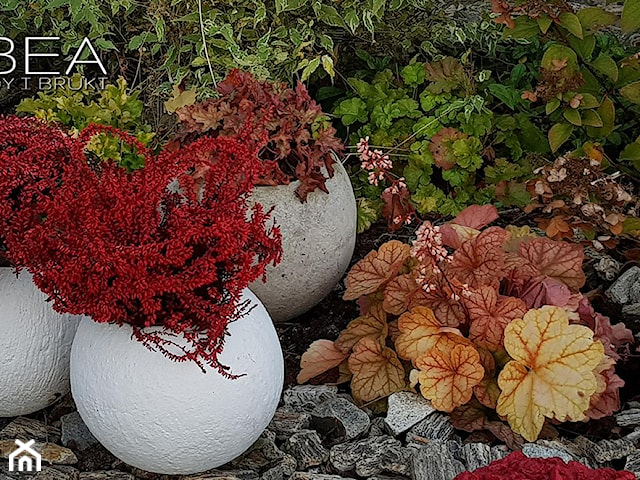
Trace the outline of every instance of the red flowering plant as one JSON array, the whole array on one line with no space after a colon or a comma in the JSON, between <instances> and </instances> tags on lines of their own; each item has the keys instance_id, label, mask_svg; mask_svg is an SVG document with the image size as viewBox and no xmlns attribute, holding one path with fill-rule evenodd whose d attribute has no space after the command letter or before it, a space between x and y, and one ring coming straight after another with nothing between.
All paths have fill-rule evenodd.
<instances>
[{"instance_id":1,"label":"red flowering plant","mask_svg":"<svg viewBox=\"0 0 640 480\"><path fill-rule=\"evenodd\" d=\"M354 265L347 276L345 300L357 300L361 312L334 341L317 340L301 358L300 384L332 370L337 381L350 381L354 398L361 403L374 402L398 391L416 389L439 410L450 413L453 426L466 431L486 430L515 448L550 432L554 423L607 417L620 408L619 389L625 383L615 374L615 364L627 351L633 336L625 326L595 312L587 298L579 290L585 283L582 246L535 235L528 228L488 226L499 217L495 207L472 205L453 220L439 227L425 221L417 231L413 246L392 239Z\"/></svg>"},{"instance_id":2,"label":"red flowering plant","mask_svg":"<svg viewBox=\"0 0 640 480\"><path fill-rule=\"evenodd\" d=\"M203 138L177 151L153 155L133 137L110 127L90 125L75 139L35 120L7 117L0 120L0 234L10 260L18 268L26 267L33 275L36 285L52 299L55 311L84 314L99 322L131 325L138 340L177 361L190 360L215 367L224 375L233 376L218 360L229 323L245 314L248 306L240 302L241 294L250 282L264 275L266 264L279 262L281 254L280 235L278 228L266 229L267 215L259 204L250 209L248 199L261 167L242 138ZM85 149L92 137L100 133L115 135L132 144L145 159L145 168L130 173L113 162L96 162L86 156ZM188 343L177 353L167 332L184 335ZM164 326L164 330L144 330L151 326ZM177 181L177 189L167 186Z\"/></svg>"},{"instance_id":3,"label":"red flowering plant","mask_svg":"<svg viewBox=\"0 0 640 480\"><path fill-rule=\"evenodd\" d=\"M181 123L181 130L168 147L174 149L204 135L213 136L233 136L248 128L250 132L247 140L250 147L257 155L263 167L257 185L282 185L298 179L300 183L295 193L303 203L309 193L317 189L327 192L326 180L334 175L334 154L341 154L344 148L329 120L322 112L321 107L311 99L303 84L299 83L294 90L281 83L258 80L249 73L235 69L216 87L220 97L178 109L177 113Z\"/></svg>"}]
</instances>

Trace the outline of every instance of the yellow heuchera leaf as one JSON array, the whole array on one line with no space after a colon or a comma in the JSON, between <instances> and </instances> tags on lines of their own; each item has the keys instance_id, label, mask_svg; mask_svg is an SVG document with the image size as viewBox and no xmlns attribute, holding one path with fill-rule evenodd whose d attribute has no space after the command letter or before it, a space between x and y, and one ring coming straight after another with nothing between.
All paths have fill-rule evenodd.
<instances>
[{"instance_id":1,"label":"yellow heuchera leaf","mask_svg":"<svg viewBox=\"0 0 640 480\"><path fill-rule=\"evenodd\" d=\"M433 348L442 334L453 329L444 326L436 319L433 312L430 308L420 306L414 308L409 312L404 313L398 320L398 329L400 333L395 342L396 350L400 358L414 361L422 354Z\"/></svg>"},{"instance_id":2,"label":"yellow heuchera leaf","mask_svg":"<svg viewBox=\"0 0 640 480\"><path fill-rule=\"evenodd\" d=\"M363 338L354 348L348 362L349 369L353 375L351 385L353 397L360 403L368 402L385 397L406 387L405 372L394 351L369 338Z\"/></svg>"},{"instance_id":3,"label":"yellow heuchera leaf","mask_svg":"<svg viewBox=\"0 0 640 480\"><path fill-rule=\"evenodd\" d=\"M511 428L529 441L535 441L539 435L546 417L562 421L579 421L584 419L592 397L598 388L594 370L600 363L604 355L604 348L601 342L593 340L593 331L587 327L579 325L570 325L568 315L563 308L546 306L539 309L533 309L526 313L523 318L512 321L505 329L505 348L513 360L507 363L498 378L498 384L502 392L498 400L497 413L506 417Z\"/></svg>"},{"instance_id":4,"label":"yellow heuchera leaf","mask_svg":"<svg viewBox=\"0 0 640 480\"><path fill-rule=\"evenodd\" d=\"M347 353L363 338L370 338L384 345L388 332L387 317L386 313L380 304L373 304L366 315L361 316L350 322L346 329L340 335L335 343L336 348L343 352Z\"/></svg>"},{"instance_id":5,"label":"yellow heuchera leaf","mask_svg":"<svg viewBox=\"0 0 640 480\"><path fill-rule=\"evenodd\" d=\"M372 251L363 259L353 266L346 278L346 284L347 288L343 298L346 300L354 300L363 295L367 295L376 291L399 272L404 262L410 255L410 246L397 240L393 240L382 245L378 251Z\"/></svg>"},{"instance_id":6,"label":"yellow heuchera leaf","mask_svg":"<svg viewBox=\"0 0 640 480\"><path fill-rule=\"evenodd\" d=\"M317 340L310 345L308 349L301 357L301 370L297 377L298 384L301 384L341 364L346 359L348 355L337 349L332 341L328 340Z\"/></svg>"},{"instance_id":7,"label":"yellow heuchera leaf","mask_svg":"<svg viewBox=\"0 0 640 480\"><path fill-rule=\"evenodd\" d=\"M473 393L473 388L480 383L484 376L484 369L481 363L478 351L471 345L467 343L458 343L454 341L440 342L439 345L420 356L415 363L420 372L418 378L422 395L433 403L434 408L447 412L450 412L456 408L469 402Z\"/></svg>"}]
</instances>

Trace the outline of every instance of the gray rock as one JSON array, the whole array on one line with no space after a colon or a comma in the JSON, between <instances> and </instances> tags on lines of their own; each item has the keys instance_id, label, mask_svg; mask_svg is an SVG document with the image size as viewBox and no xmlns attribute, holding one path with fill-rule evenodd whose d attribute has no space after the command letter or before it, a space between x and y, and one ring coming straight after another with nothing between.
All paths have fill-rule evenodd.
<instances>
[{"instance_id":1,"label":"gray rock","mask_svg":"<svg viewBox=\"0 0 640 480\"><path fill-rule=\"evenodd\" d=\"M430 402L423 397L412 392L399 392L391 395L388 400L388 412L385 421L388 431L395 436L405 432L428 416L435 412Z\"/></svg>"},{"instance_id":2,"label":"gray rock","mask_svg":"<svg viewBox=\"0 0 640 480\"><path fill-rule=\"evenodd\" d=\"M411 429L407 437L407 441L441 440L449 440L453 438L455 434L455 430L451 424L449 416L439 413L435 413L430 415L412 428Z\"/></svg>"},{"instance_id":3,"label":"gray rock","mask_svg":"<svg viewBox=\"0 0 640 480\"><path fill-rule=\"evenodd\" d=\"M623 438L624 439L610 440L602 440L598 442L593 446L592 450L588 453L592 455L598 463L603 463L618 459L624 458L637 450L633 442Z\"/></svg>"},{"instance_id":4,"label":"gray rock","mask_svg":"<svg viewBox=\"0 0 640 480\"><path fill-rule=\"evenodd\" d=\"M294 434L302 430L309 428L311 416L306 413L289 412L279 409L275 413L274 417L268 428L274 432L275 432L277 440L285 440Z\"/></svg>"},{"instance_id":5,"label":"gray rock","mask_svg":"<svg viewBox=\"0 0 640 480\"><path fill-rule=\"evenodd\" d=\"M610 287L606 292L607 296L617 303L623 305L640 302L640 290L637 285L640 284L640 267L634 266L624 272Z\"/></svg>"},{"instance_id":6,"label":"gray rock","mask_svg":"<svg viewBox=\"0 0 640 480\"><path fill-rule=\"evenodd\" d=\"M259 472L271 467L286 455L275 445L275 433L267 429L256 442L244 453L238 458L232 461L230 465L235 469L244 470L249 470Z\"/></svg>"},{"instance_id":7,"label":"gray rock","mask_svg":"<svg viewBox=\"0 0 640 480\"><path fill-rule=\"evenodd\" d=\"M367 480L409 480L409 478L408 477L400 476L383 476L379 475L377 476L373 476L368 478Z\"/></svg>"},{"instance_id":8,"label":"gray rock","mask_svg":"<svg viewBox=\"0 0 640 480\"><path fill-rule=\"evenodd\" d=\"M473 471L479 468L489 465L493 459L491 448L489 445L482 443L468 443L462 445L461 454L462 459L468 471Z\"/></svg>"},{"instance_id":9,"label":"gray rock","mask_svg":"<svg viewBox=\"0 0 640 480\"><path fill-rule=\"evenodd\" d=\"M79 476L79 471L75 469L70 469L66 471L62 471L58 469L49 467L43 465L41 471L36 473L32 478L35 480L78 480Z\"/></svg>"},{"instance_id":10,"label":"gray rock","mask_svg":"<svg viewBox=\"0 0 640 480\"><path fill-rule=\"evenodd\" d=\"M304 471L310 467L320 465L326 461L329 457L329 452L322 444L322 442L316 431L304 430L292 435L282 446L282 450L293 456L297 462L297 468Z\"/></svg>"},{"instance_id":11,"label":"gray rock","mask_svg":"<svg viewBox=\"0 0 640 480\"><path fill-rule=\"evenodd\" d=\"M562 459L566 463L567 463L575 459L573 457L563 450L552 448L548 446L538 444L530 443L525 443L522 448L522 453L530 458L550 458L557 457Z\"/></svg>"},{"instance_id":12,"label":"gray rock","mask_svg":"<svg viewBox=\"0 0 640 480\"><path fill-rule=\"evenodd\" d=\"M625 436L624 438L630 441L635 444L640 440L640 427L636 427L633 432L630 433L626 435Z\"/></svg>"},{"instance_id":13,"label":"gray rock","mask_svg":"<svg viewBox=\"0 0 640 480\"><path fill-rule=\"evenodd\" d=\"M492 461L496 461L501 459L504 458L510 454L510 449L505 445L499 445L491 447L491 453Z\"/></svg>"},{"instance_id":14,"label":"gray rock","mask_svg":"<svg viewBox=\"0 0 640 480\"><path fill-rule=\"evenodd\" d=\"M411 471L411 478L414 480L451 480L456 476L465 470L465 466L450 453L450 449L446 442L434 440L415 450L412 458Z\"/></svg>"},{"instance_id":15,"label":"gray rock","mask_svg":"<svg viewBox=\"0 0 640 480\"><path fill-rule=\"evenodd\" d=\"M78 463L78 460L76 456L70 449L51 443L36 442L32 448L38 452L42 457L42 463L46 462L50 464L71 465ZM10 454L17 448L14 440L2 440L0 443L0 458L8 459Z\"/></svg>"},{"instance_id":16,"label":"gray rock","mask_svg":"<svg viewBox=\"0 0 640 480\"><path fill-rule=\"evenodd\" d=\"M116 470L100 470L102 471L86 472L81 472L79 476L79 480L135 480L135 476L131 474L124 472Z\"/></svg>"},{"instance_id":17,"label":"gray rock","mask_svg":"<svg viewBox=\"0 0 640 480\"><path fill-rule=\"evenodd\" d=\"M633 408L628 410L623 411L615 415L616 423L620 426L640 426L640 408Z\"/></svg>"},{"instance_id":18,"label":"gray rock","mask_svg":"<svg viewBox=\"0 0 640 480\"><path fill-rule=\"evenodd\" d=\"M61 417L61 441L64 446L77 450L81 452L86 450L99 443L97 439L93 436L83 421L78 412L74 412Z\"/></svg>"},{"instance_id":19,"label":"gray rock","mask_svg":"<svg viewBox=\"0 0 640 480\"><path fill-rule=\"evenodd\" d=\"M389 436L379 436L338 445L331 448L330 455L330 462L333 468L340 473L355 471L358 476L368 477L384 473L403 475L408 474L411 455L410 451L402 446L401 442Z\"/></svg>"},{"instance_id":20,"label":"gray rock","mask_svg":"<svg viewBox=\"0 0 640 480\"><path fill-rule=\"evenodd\" d=\"M636 451L628 456L626 460L625 466L625 470L631 471L631 472L635 473L637 477L640 477L640 451Z\"/></svg>"},{"instance_id":21,"label":"gray rock","mask_svg":"<svg viewBox=\"0 0 640 480\"><path fill-rule=\"evenodd\" d=\"M336 386L318 385L299 385L288 388L283 394L283 405L282 410L300 413L311 413L318 405L327 400L337 396L338 389Z\"/></svg>"},{"instance_id":22,"label":"gray rock","mask_svg":"<svg viewBox=\"0 0 640 480\"><path fill-rule=\"evenodd\" d=\"M370 424L370 420L368 415L351 402L343 398L330 398L317 406L312 413L312 426L318 431L331 437L332 443L344 441L349 441L357 438L369 430Z\"/></svg>"},{"instance_id":23,"label":"gray rock","mask_svg":"<svg viewBox=\"0 0 640 480\"><path fill-rule=\"evenodd\" d=\"M295 458L290 455L285 455L280 458L276 465L270 468L264 472L261 476L261 480L289 480L293 473L295 472L297 463Z\"/></svg>"},{"instance_id":24,"label":"gray rock","mask_svg":"<svg viewBox=\"0 0 640 480\"><path fill-rule=\"evenodd\" d=\"M537 440L537 444L551 449L563 452L570 456L572 459L577 461L582 457L586 455L590 455L590 450L596 443L591 442L578 445L566 439L561 439L559 440Z\"/></svg>"},{"instance_id":25,"label":"gray rock","mask_svg":"<svg viewBox=\"0 0 640 480\"><path fill-rule=\"evenodd\" d=\"M221 470L215 469L200 474L180 476L180 480L257 480L259 477L258 473L250 470ZM110 480L109 478L104 480Z\"/></svg>"},{"instance_id":26,"label":"gray rock","mask_svg":"<svg viewBox=\"0 0 640 480\"><path fill-rule=\"evenodd\" d=\"M42 443L49 442L56 443L60 441L60 430L52 425L48 425L38 420L24 417L18 417L5 426L0 432L0 440L13 440L18 439L24 441L32 439Z\"/></svg>"},{"instance_id":27,"label":"gray rock","mask_svg":"<svg viewBox=\"0 0 640 480\"><path fill-rule=\"evenodd\" d=\"M338 475L323 474L306 472L296 472L292 475L291 480L355 480L350 477L342 477Z\"/></svg>"},{"instance_id":28,"label":"gray rock","mask_svg":"<svg viewBox=\"0 0 640 480\"><path fill-rule=\"evenodd\" d=\"M385 429L385 422L383 418L379 417L374 417L371 422L370 430L368 436L371 437L386 435L387 433Z\"/></svg>"},{"instance_id":29,"label":"gray rock","mask_svg":"<svg viewBox=\"0 0 640 480\"><path fill-rule=\"evenodd\" d=\"M622 312L624 315L633 316L640 316L640 301L639 303L635 303L627 305L622 306Z\"/></svg>"},{"instance_id":30,"label":"gray rock","mask_svg":"<svg viewBox=\"0 0 640 480\"><path fill-rule=\"evenodd\" d=\"M608 255L601 255L599 260L594 264L594 268L600 278L609 281L613 281L618 275L622 267L622 264Z\"/></svg>"}]
</instances>

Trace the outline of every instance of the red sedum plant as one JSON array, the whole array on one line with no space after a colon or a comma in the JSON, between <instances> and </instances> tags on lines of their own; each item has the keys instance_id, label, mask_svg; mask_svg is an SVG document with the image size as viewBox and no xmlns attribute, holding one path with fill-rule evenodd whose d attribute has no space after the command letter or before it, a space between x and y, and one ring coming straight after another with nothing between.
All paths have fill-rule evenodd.
<instances>
[{"instance_id":1,"label":"red sedum plant","mask_svg":"<svg viewBox=\"0 0 640 480\"><path fill-rule=\"evenodd\" d=\"M337 366L344 381L350 380L354 397L361 403L378 400L394 392L419 387L419 391L436 409L451 413L454 426L467 431L488 430L511 445L538 438L547 422L581 421L590 418L602 418L620 408L618 390L624 383L615 373L615 363L633 337L623 324L612 325L607 317L597 314L579 290L586 283L582 267L584 255L581 246L534 236L527 227L486 227L499 216L494 206L470 206L451 222L439 227L426 222L419 228L412 246L392 239L353 266L347 277L344 299L358 300L362 315L351 322L334 343L324 339L313 343L302 357L298 381L303 383Z\"/></svg>"},{"instance_id":2,"label":"red sedum plant","mask_svg":"<svg viewBox=\"0 0 640 480\"><path fill-rule=\"evenodd\" d=\"M238 300L250 282L264 275L266 264L279 262L281 254L279 230L266 230L267 215L258 204L250 211L248 199L260 171L260 164L241 138L203 138L173 153L167 152L154 156L132 137L109 127L91 125L75 139L36 120L5 116L0 122L0 235L9 258L17 268L28 268L37 286L52 298L56 311L87 315L98 322L132 325L137 338L151 348L157 348L176 361L192 360L202 366L206 362L228 376L228 369L218 361L229 322L242 316L247 308ZM105 132L131 142L146 159L146 168L131 173L111 162L93 162L85 153L85 147L94 135ZM163 331L144 331L144 327L161 326L173 333L184 335L188 345L176 353L176 346Z\"/></svg>"},{"instance_id":3,"label":"red sedum plant","mask_svg":"<svg viewBox=\"0 0 640 480\"><path fill-rule=\"evenodd\" d=\"M295 180L300 182L295 194L304 202L308 194L317 189L327 192L325 174L332 178L334 161L332 152L340 154L345 148L335 135L336 131L317 103L311 99L303 84L299 83L294 90L281 83L258 80L249 73L235 69L230 71L226 79L218 84L217 91L221 97L181 108L177 111L181 124L181 131L169 147L187 143L203 135L218 136L233 136L248 126L251 133L247 140L260 158L263 168L258 185L283 185Z\"/></svg>"},{"instance_id":4,"label":"red sedum plant","mask_svg":"<svg viewBox=\"0 0 640 480\"><path fill-rule=\"evenodd\" d=\"M514 452L503 459L496 461L485 467L478 469L473 472L465 472L456 476L454 480L579 480L636 480L635 474L627 471L617 471L611 468L606 468L594 470L574 461L566 463L561 458L529 458L520 452Z\"/></svg>"}]
</instances>

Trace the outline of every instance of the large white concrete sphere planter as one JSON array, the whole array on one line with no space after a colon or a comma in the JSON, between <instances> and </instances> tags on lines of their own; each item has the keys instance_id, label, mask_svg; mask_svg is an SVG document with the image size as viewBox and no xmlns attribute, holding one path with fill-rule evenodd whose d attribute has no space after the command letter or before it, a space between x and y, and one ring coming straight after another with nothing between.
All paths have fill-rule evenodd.
<instances>
[{"instance_id":1,"label":"large white concrete sphere planter","mask_svg":"<svg viewBox=\"0 0 640 480\"><path fill-rule=\"evenodd\" d=\"M305 203L301 203L294 193L300 182L275 187L263 186L255 188L252 197L253 201L262 204L266 210L274 206L273 219L281 229L282 237L283 257L280 265L267 267L267 283L258 278L249 288L259 297L275 322L287 321L309 310L327 296L344 275L349 265L355 246L357 222L357 209L355 197L348 174L338 159L335 164L335 176L325 182L329 193L317 190L309 194Z\"/></svg>"},{"instance_id":2,"label":"large white concrete sphere planter","mask_svg":"<svg viewBox=\"0 0 640 480\"><path fill-rule=\"evenodd\" d=\"M93 435L113 454L129 465L151 472L163 474L192 474L215 468L237 457L255 442L271 420L279 401L284 379L284 362L276 331L264 307L250 291L246 289L242 300L250 300L255 307L248 315L229 325L229 333L220 359L235 374L245 374L236 380L226 379L211 367L205 373L193 362L176 363L157 352L150 351L132 337L132 327L103 324L85 320L80 324L72 349L71 362L71 379L72 393L80 415Z\"/></svg>"},{"instance_id":3,"label":"large white concrete sphere planter","mask_svg":"<svg viewBox=\"0 0 640 480\"><path fill-rule=\"evenodd\" d=\"M0 268L0 417L11 417L30 414L47 407L69 391L69 360L72 343L80 317L56 313L46 300L46 296L35 286L29 273L24 270L17 278L12 268Z\"/></svg>"}]
</instances>

